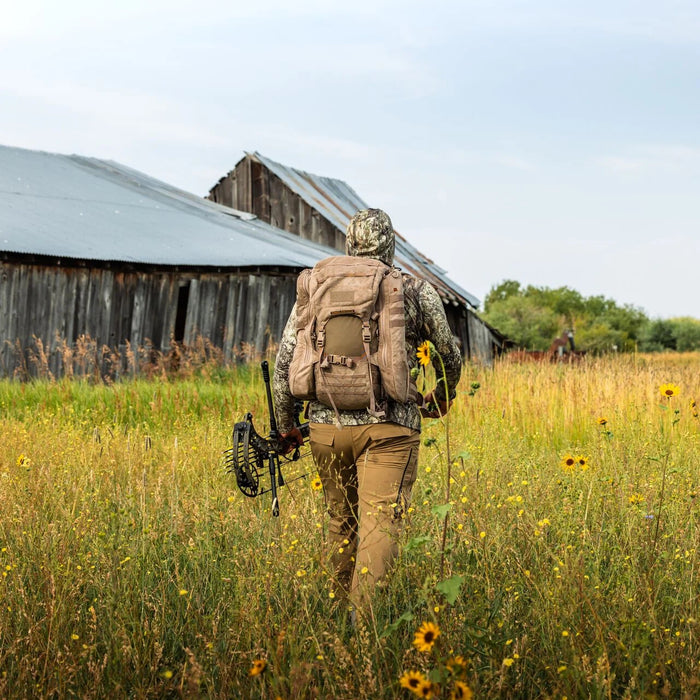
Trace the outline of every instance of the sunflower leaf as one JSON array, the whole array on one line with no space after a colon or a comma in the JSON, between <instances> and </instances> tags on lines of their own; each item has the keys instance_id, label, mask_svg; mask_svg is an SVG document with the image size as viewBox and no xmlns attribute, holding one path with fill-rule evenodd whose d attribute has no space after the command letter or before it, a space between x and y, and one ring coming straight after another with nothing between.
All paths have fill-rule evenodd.
<instances>
[{"instance_id":1,"label":"sunflower leaf","mask_svg":"<svg viewBox=\"0 0 700 700\"><path fill-rule=\"evenodd\" d=\"M452 508L452 504L448 503L445 504L433 506L431 510L433 514L437 515L438 517L442 518L446 517L448 513Z\"/></svg>"},{"instance_id":2,"label":"sunflower leaf","mask_svg":"<svg viewBox=\"0 0 700 700\"><path fill-rule=\"evenodd\" d=\"M405 622L409 622L413 621L414 617L413 613L410 610L405 612L396 620L385 628L381 635L382 639L383 638L387 637L397 631L401 625Z\"/></svg>"},{"instance_id":3,"label":"sunflower leaf","mask_svg":"<svg viewBox=\"0 0 700 700\"><path fill-rule=\"evenodd\" d=\"M417 536L410 539L406 545L405 548L406 551L412 551L431 541L431 538L428 536Z\"/></svg>"},{"instance_id":4,"label":"sunflower leaf","mask_svg":"<svg viewBox=\"0 0 700 700\"><path fill-rule=\"evenodd\" d=\"M454 575L448 579L437 583L436 586L437 590L442 593L449 604L453 605L456 601L459 595L461 587L464 582L464 577L458 575Z\"/></svg>"}]
</instances>

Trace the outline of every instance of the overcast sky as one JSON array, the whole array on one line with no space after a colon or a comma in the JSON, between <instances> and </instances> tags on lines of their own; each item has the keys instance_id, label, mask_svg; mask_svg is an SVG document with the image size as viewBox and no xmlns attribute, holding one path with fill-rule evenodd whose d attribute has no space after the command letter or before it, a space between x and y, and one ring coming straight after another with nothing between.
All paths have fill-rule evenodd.
<instances>
[{"instance_id":1,"label":"overcast sky","mask_svg":"<svg viewBox=\"0 0 700 700\"><path fill-rule=\"evenodd\" d=\"M387 210L397 230L479 299L504 278L540 286L570 286L585 295L603 295L641 308L652 317L700 316L700 3L695 0L460 0L449 1L334 0L114 0L0 0L0 144L112 159L202 196L250 150L290 166L346 181L368 204Z\"/></svg>"}]
</instances>

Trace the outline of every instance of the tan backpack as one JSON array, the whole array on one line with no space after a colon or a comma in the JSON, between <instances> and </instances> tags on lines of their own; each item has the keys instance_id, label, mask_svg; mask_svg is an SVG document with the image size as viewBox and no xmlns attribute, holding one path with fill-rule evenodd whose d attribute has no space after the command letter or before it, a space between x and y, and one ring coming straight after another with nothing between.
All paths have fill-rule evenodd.
<instances>
[{"instance_id":1,"label":"tan backpack","mask_svg":"<svg viewBox=\"0 0 700 700\"><path fill-rule=\"evenodd\" d=\"M335 410L351 410L367 408L372 416L384 417L387 396L401 403L416 398L416 386L410 375L405 342L405 328L403 282L400 271L372 258L348 256L334 256L319 262L314 268L302 271L297 281L297 342L289 372L290 393L301 400L317 400Z\"/></svg>"}]
</instances>

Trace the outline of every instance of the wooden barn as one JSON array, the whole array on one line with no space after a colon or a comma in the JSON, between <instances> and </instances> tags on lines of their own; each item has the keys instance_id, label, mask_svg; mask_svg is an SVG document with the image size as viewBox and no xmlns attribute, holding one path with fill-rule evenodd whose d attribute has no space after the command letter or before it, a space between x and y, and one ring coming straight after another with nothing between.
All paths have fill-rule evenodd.
<instances>
[{"instance_id":1,"label":"wooden barn","mask_svg":"<svg viewBox=\"0 0 700 700\"><path fill-rule=\"evenodd\" d=\"M32 363L59 377L68 351L80 343L105 357L113 350L121 357L143 346L165 354L179 343L186 347L205 337L229 361L251 347L261 351L279 338L295 297L295 283L298 272L335 251L273 227L249 213L236 211L180 190L114 162L0 146L0 376L10 376L20 370L32 375Z\"/></svg>"},{"instance_id":2,"label":"wooden barn","mask_svg":"<svg viewBox=\"0 0 700 700\"><path fill-rule=\"evenodd\" d=\"M356 212L369 206L344 181L314 175L275 162L256 152L246 154L233 169L210 190L209 199L220 204L253 214L260 219L299 238L333 248L344 252L345 229L348 221ZM479 318L476 312L480 301L448 278L445 271L416 249L397 232L395 263L411 274L428 280L441 295L449 322L454 334L460 340L464 356L490 364L496 354L500 353L507 341L502 335Z\"/></svg>"}]
</instances>

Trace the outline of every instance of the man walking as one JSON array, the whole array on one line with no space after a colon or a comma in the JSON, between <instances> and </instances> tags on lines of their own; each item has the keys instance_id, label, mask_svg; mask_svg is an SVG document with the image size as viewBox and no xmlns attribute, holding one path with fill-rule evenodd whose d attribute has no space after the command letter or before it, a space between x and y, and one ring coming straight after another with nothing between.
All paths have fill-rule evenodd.
<instances>
[{"instance_id":1,"label":"man walking","mask_svg":"<svg viewBox=\"0 0 700 700\"><path fill-rule=\"evenodd\" d=\"M330 520L328 554L338 593L348 595L355 605L367 603L375 586L385 576L397 554L397 541L417 471L421 416L437 417L448 412L461 372L461 355L448 325L440 297L428 282L402 273L404 341L408 370L418 367L417 350L422 341L430 341L442 358L448 395L442 382L424 398L416 394L413 377L413 391L404 402L386 396L380 408L372 398L371 407L343 409L343 395L325 401L311 400L309 408L310 446L321 479ZM371 258L391 267L394 259L395 235L388 215L377 208L359 211L348 223L346 238L346 255L356 257ZM299 295L284 330L274 373L273 387L279 431L289 440L300 443L301 435L294 425L294 398L290 389L290 370L301 331ZM330 360L352 367L354 361L329 355Z\"/></svg>"}]
</instances>

